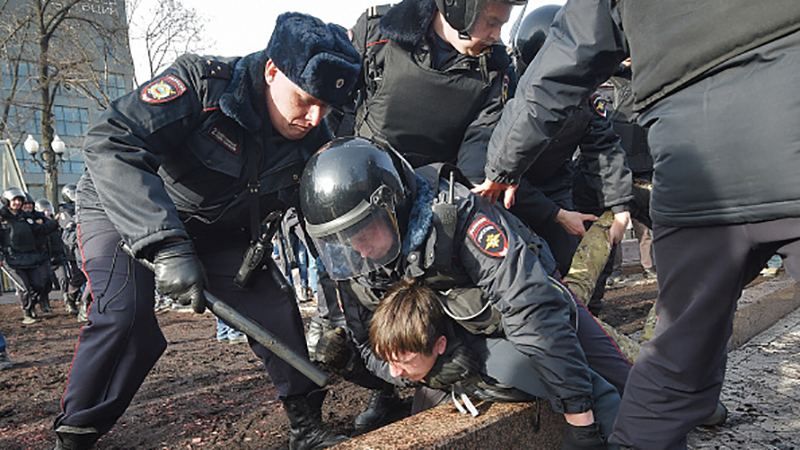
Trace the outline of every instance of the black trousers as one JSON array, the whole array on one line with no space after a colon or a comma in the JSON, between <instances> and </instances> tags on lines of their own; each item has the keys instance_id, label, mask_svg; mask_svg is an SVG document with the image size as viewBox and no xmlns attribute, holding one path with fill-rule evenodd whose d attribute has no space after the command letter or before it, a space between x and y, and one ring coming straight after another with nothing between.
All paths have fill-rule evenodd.
<instances>
[{"instance_id":1,"label":"black trousers","mask_svg":"<svg viewBox=\"0 0 800 450\"><path fill-rule=\"evenodd\" d=\"M786 271L800 281L800 217L748 224L707 227L678 228L654 225L655 254L660 292L657 304L657 322L654 338L643 346L629 377L614 432L615 440L638 449L685 449L686 434L712 413L718 400L725 373L727 343L732 333L732 324L737 302L745 285L756 277L771 256L776 253L783 257Z\"/></svg>"},{"instance_id":2,"label":"black trousers","mask_svg":"<svg viewBox=\"0 0 800 450\"><path fill-rule=\"evenodd\" d=\"M120 236L107 218L79 223L79 240L84 256L84 265L93 299L89 314L89 323L82 328L62 404L62 412L56 421L56 427L62 424L83 427L95 427L102 433L107 432L124 412L149 371L164 351L167 343L156 321L154 310L154 277L150 272L123 252L119 246ZM232 282L247 245L247 237L235 241L219 236L215 239L194 241L207 275L208 290L279 337L288 347L302 355L307 355L302 323L296 302L278 288L268 272L254 273L250 289L239 289ZM316 387L313 383L262 346L250 340L251 349L264 361L267 370L281 397L308 393Z\"/></svg>"},{"instance_id":3,"label":"black trousers","mask_svg":"<svg viewBox=\"0 0 800 450\"><path fill-rule=\"evenodd\" d=\"M50 279L49 273L50 269L49 262L46 262L31 268L25 268L6 266L7 272L17 290L17 294L23 310L28 311L32 310L39 298L46 296L49 291L48 286Z\"/></svg>"}]
</instances>

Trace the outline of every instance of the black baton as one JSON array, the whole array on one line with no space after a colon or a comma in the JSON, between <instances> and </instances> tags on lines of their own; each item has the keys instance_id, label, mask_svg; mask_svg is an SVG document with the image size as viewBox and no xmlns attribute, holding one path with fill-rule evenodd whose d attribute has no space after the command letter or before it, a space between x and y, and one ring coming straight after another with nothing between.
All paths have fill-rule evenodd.
<instances>
[{"instance_id":1,"label":"black baton","mask_svg":"<svg viewBox=\"0 0 800 450\"><path fill-rule=\"evenodd\" d=\"M303 356L292 350L281 341L255 321L241 314L221 299L204 289L206 305L211 312L218 317L253 339L284 361L303 374L320 387L326 386L329 379L328 375ZM133 258L152 272L154 268L153 263L147 260L133 257ZM131 252L128 246L123 244L123 249L131 256Z\"/></svg>"}]
</instances>

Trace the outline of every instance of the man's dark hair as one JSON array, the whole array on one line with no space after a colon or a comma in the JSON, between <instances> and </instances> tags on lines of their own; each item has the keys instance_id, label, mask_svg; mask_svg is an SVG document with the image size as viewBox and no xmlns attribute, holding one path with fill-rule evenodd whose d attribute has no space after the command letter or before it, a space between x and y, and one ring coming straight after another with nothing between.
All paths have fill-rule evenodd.
<instances>
[{"instance_id":1,"label":"man's dark hair","mask_svg":"<svg viewBox=\"0 0 800 450\"><path fill-rule=\"evenodd\" d=\"M370 342L375 354L385 361L389 361L401 353L410 352L428 355L432 353L437 339L445 334L447 319L437 297L437 293L421 284L417 284L412 281L400 281L391 287L375 310L369 329Z\"/></svg>"}]
</instances>

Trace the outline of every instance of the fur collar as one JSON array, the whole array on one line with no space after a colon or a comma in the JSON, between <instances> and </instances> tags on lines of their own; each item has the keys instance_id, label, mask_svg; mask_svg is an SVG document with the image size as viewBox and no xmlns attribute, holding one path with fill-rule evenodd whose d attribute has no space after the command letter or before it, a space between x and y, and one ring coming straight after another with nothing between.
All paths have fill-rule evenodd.
<instances>
[{"instance_id":1,"label":"fur collar","mask_svg":"<svg viewBox=\"0 0 800 450\"><path fill-rule=\"evenodd\" d=\"M424 178L416 173L416 196L409 215L408 228L405 238L403 240L402 253L405 257L411 252L417 249L426 239L431 228L433 214L432 209L433 200L435 195L434 190Z\"/></svg>"},{"instance_id":2,"label":"fur collar","mask_svg":"<svg viewBox=\"0 0 800 450\"><path fill-rule=\"evenodd\" d=\"M263 124L261 117L266 117L266 101L265 96L266 88L263 76L264 67L268 58L265 51L260 51L246 56L238 60L235 66L232 77L224 94L220 97L219 105L222 112L233 119L248 131L255 131L261 128Z\"/></svg>"},{"instance_id":3,"label":"fur collar","mask_svg":"<svg viewBox=\"0 0 800 450\"><path fill-rule=\"evenodd\" d=\"M404 46L416 47L425 37L436 12L436 6L433 0L405 0L390 9L380 20L380 30L385 37Z\"/></svg>"}]
</instances>

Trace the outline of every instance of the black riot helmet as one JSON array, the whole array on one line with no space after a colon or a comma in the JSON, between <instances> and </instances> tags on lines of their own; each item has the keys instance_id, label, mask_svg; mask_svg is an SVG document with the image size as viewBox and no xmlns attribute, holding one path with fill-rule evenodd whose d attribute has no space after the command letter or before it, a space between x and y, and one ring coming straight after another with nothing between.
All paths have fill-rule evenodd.
<instances>
[{"instance_id":1,"label":"black riot helmet","mask_svg":"<svg viewBox=\"0 0 800 450\"><path fill-rule=\"evenodd\" d=\"M25 197L23 201L23 205L27 204L34 205L35 203L35 202L33 198L29 193L25 193Z\"/></svg>"},{"instance_id":2,"label":"black riot helmet","mask_svg":"<svg viewBox=\"0 0 800 450\"><path fill-rule=\"evenodd\" d=\"M400 254L401 234L405 229L416 188L415 175L411 166L395 151L364 138L338 138L323 146L307 163L300 182L300 204L308 233L313 239L324 265L333 280L343 280L366 274L395 261Z\"/></svg>"},{"instance_id":3,"label":"black riot helmet","mask_svg":"<svg viewBox=\"0 0 800 450\"><path fill-rule=\"evenodd\" d=\"M44 214L48 217L52 217L54 214L54 209L52 203L48 200L43 198L36 200L35 205L35 210Z\"/></svg>"},{"instance_id":4,"label":"black riot helmet","mask_svg":"<svg viewBox=\"0 0 800 450\"><path fill-rule=\"evenodd\" d=\"M435 0L435 4L447 22L464 37L468 38L469 32L475 24L485 5L491 1L495 1L515 5L523 5L527 3L527 0Z\"/></svg>"},{"instance_id":5,"label":"black riot helmet","mask_svg":"<svg viewBox=\"0 0 800 450\"><path fill-rule=\"evenodd\" d=\"M62 189L61 192L63 200L69 203L72 203L76 201L77 186L74 184L65 184Z\"/></svg>"},{"instance_id":6,"label":"black riot helmet","mask_svg":"<svg viewBox=\"0 0 800 450\"><path fill-rule=\"evenodd\" d=\"M556 14L562 7L558 5L544 5L528 13L521 23L514 38L513 44L518 76L521 76L524 71L534 58L541 48L548 35L550 27L554 19Z\"/></svg>"},{"instance_id":7,"label":"black riot helmet","mask_svg":"<svg viewBox=\"0 0 800 450\"><path fill-rule=\"evenodd\" d=\"M12 199L20 197L24 203L26 194L21 188L16 187L11 187L7 189L2 193L2 204L8 207Z\"/></svg>"}]
</instances>

